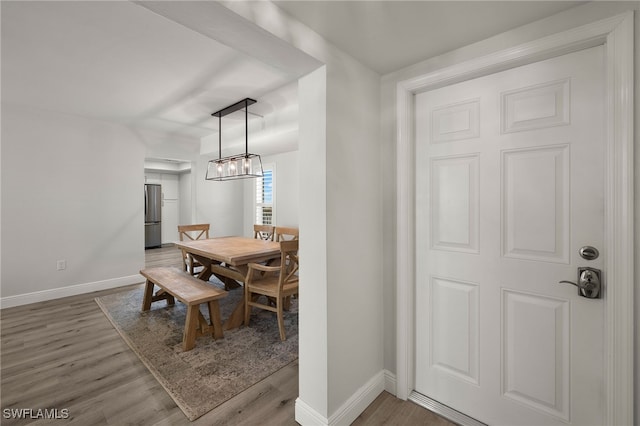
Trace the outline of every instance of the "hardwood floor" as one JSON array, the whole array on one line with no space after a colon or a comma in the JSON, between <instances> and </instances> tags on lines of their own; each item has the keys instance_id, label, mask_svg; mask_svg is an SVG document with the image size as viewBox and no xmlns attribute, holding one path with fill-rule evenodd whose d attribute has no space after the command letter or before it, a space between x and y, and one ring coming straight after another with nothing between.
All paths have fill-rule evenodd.
<instances>
[{"instance_id":1,"label":"hardwood floor","mask_svg":"<svg viewBox=\"0 0 640 426\"><path fill-rule=\"evenodd\" d=\"M76 425L257 425L297 425L294 419L294 406L298 391L298 363L293 363L235 397L193 422L189 421L171 398L122 339L95 303L94 297L124 290L120 288L0 310L1 330L1 419L1 425L53 424ZM412 403L399 400L384 391L376 400L353 424L358 425L449 425L453 424ZM147 265L168 264L180 265L180 251L173 246L157 249L147 250ZM30 419L7 419L9 409L32 409L31 415L38 417L37 409L58 409L57 416L69 418L54 420Z\"/></svg>"}]
</instances>

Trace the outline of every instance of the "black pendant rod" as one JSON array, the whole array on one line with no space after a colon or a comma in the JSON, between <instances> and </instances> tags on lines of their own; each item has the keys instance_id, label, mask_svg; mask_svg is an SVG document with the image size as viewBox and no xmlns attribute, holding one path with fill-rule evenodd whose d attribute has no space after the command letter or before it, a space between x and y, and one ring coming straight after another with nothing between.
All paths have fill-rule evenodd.
<instances>
[{"instance_id":1,"label":"black pendant rod","mask_svg":"<svg viewBox=\"0 0 640 426\"><path fill-rule=\"evenodd\" d=\"M212 113L212 116L222 117L237 111L243 108L245 108L257 102L256 100L250 98L246 98L232 105L226 107L216 112Z\"/></svg>"},{"instance_id":2,"label":"black pendant rod","mask_svg":"<svg viewBox=\"0 0 640 426\"><path fill-rule=\"evenodd\" d=\"M237 111L243 108L245 109L245 157L248 157L248 106L253 104L257 102L256 100L250 98L246 98L242 100L213 113L211 115L219 118L219 159L221 159L221 130L222 132L221 119L222 117Z\"/></svg>"},{"instance_id":3,"label":"black pendant rod","mask_svg":"<svg viewBox=\"0 0 640 426\"><path fill-rule=\"evenodd\" d=\"M248 106L247 99L245 99L245 158L248 158Z\"/></svg>"}]
</instances>

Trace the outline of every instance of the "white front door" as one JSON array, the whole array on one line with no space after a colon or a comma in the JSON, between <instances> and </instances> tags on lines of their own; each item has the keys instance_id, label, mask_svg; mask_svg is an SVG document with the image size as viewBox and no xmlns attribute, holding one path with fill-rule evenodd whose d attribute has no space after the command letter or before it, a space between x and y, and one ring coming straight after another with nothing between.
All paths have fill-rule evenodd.
<instances>
[{"instance_id":1,"label":"white front door","mask_svg":"<svg viewBox=\"0 0 640 426\"><path fill-rule=\"evenodd\" d=\"M603 300L579 297L577 288L560 280L576 281L578 266L602 269L604 232L604 72L603 47L596 47L416 95L416 324L415 385L417 392L491 425L522 425L604 424ZM601 250L596 260L584 260L578 252L585 245Z\"/></svg>"}]
</instances>

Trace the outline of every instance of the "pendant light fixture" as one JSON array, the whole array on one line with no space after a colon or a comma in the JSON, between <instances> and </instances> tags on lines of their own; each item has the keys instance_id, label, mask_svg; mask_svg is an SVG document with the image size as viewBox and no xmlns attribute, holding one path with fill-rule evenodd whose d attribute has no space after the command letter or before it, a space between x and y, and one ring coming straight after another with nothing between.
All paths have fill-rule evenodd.
<instances>
[{"instance_id":1,"label":"pendant light fixture","mask_svg":"<svg viewBox=\"0 0 640 426\"><path fill-rule=\"evenodd\" d=\"M206 180L222 181L236 179L262 177L263 173L260 155L248 153L248 106L257 102L254 99L246 98L238 102L214 113L211 115L219 118L219 158L214 160L209 161L207 169ZM222 143L222 117L245 108L245 153L222 158L222 151L221 147Z\"/></svg>"}]
</instances>

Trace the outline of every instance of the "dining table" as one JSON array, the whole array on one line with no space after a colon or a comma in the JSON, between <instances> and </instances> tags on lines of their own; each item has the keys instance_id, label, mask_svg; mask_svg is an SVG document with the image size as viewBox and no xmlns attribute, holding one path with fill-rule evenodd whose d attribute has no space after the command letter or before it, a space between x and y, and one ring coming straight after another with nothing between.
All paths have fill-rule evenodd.
<instances>
[{"instance_id":1,"label":"dining table","mask_svg":"<svg viewBox=\"0 0 640 426\"><path fill-rule=\"evenodd\" d=\"M244 282L247 276L249 263L267 263L280 257L280 244L277 242L238 236L230 236L188 241L178 241L174 244L203 265L203 269L198 273L197 277L207 282L212 275L224 282L226 291L240 287ZM243 323L245 299L244 293L232 313L223 323L223 331L239 327Z\"/></svg>"}]
</instances>

